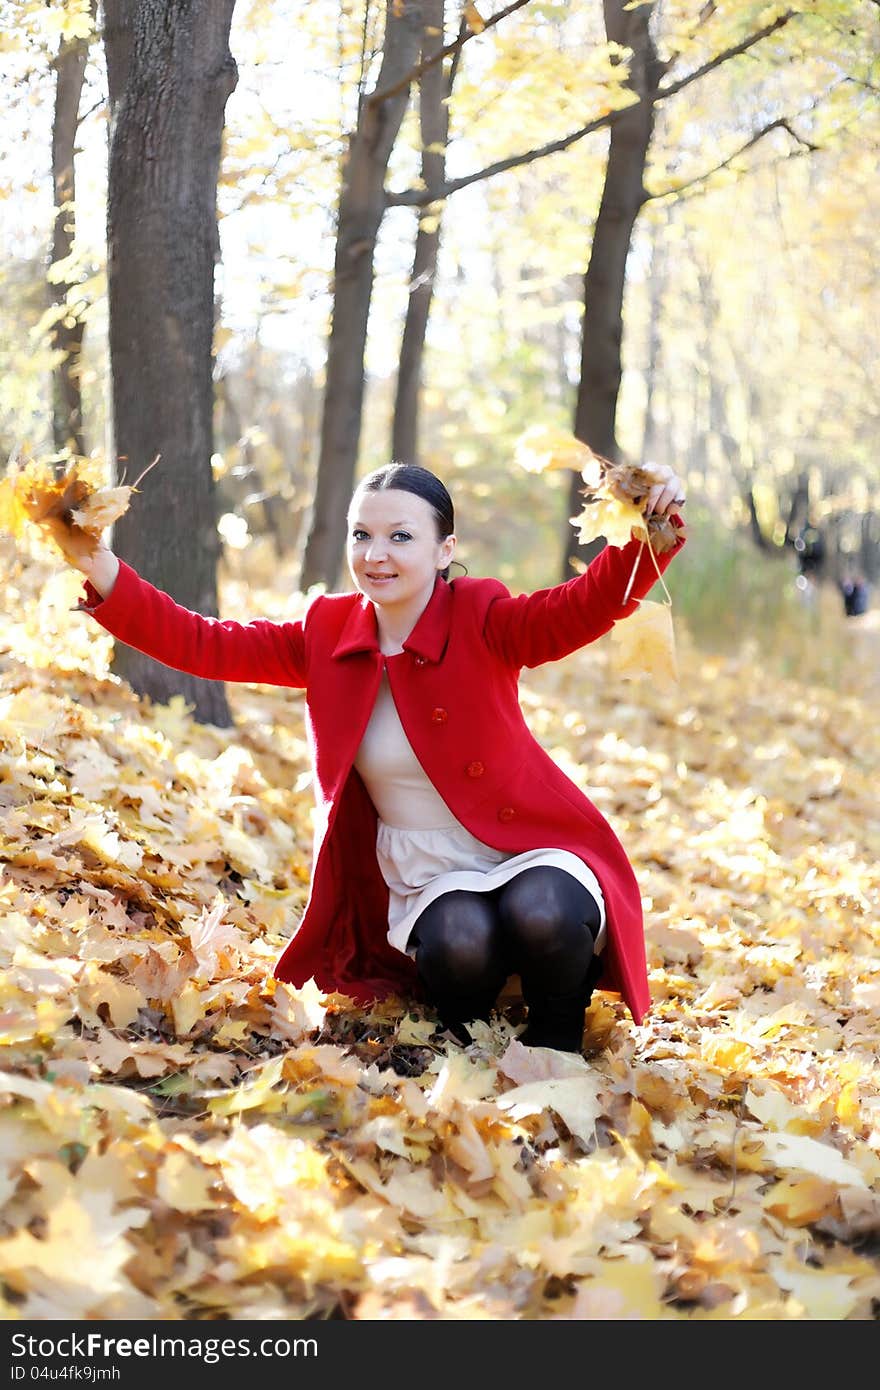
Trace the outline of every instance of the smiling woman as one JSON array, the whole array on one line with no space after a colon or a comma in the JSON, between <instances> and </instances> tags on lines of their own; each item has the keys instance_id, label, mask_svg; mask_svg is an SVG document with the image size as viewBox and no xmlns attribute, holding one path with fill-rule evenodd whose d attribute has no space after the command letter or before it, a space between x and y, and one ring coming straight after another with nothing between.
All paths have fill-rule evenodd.
<instances>
[{"instance_id":1,"label":"smiling woman","mask_svg":"<svg viewBox=\"0 0 880 1390\"><path fill-rule=\"evenodd\" d=\"M349 510L347 558L354 585L375 603L381 651L386 654L398 652L430 599L438 574L446 579L455 549L452 503L446 488L426 470L399 465L380 469L367 477L356 491ZM406 488L406 481L421 486L421 494Z\"/></svg>"},{"instance_id":2,"label":"smiling woman","mask_svg":"<svg viewBox=\"0 0 880 1390\"><path fill-rule=\"evenodd\" d=\"M514 597L498 579L448 578L456 544L453 503L443 483L426 469L394 463L367 476L354 493L348 512L348 559L355 593L318 595L301 621L237 623L212 619L185 609L142 579L102 543L92 557L70 556L88 577L84 607L115 637L178 669L203 677L304 687L319 806L311 890L303 920L274 968L276 977L300 986L312 977L323 991L342 991L364 1002L394 993L428 999L444 1024L467 1042L466 1021L488 1015L509 976L518 975L529 1014L522 1042L574 1051L581 1047L585 1009L596 983L621 993L637 1023L650 1005L639 888L623 847L598 810L541 747L527 727L518 698L519 669L559 659L603 634L634 610L685 541L656 556L637 538L606 548L583 573L553 588ZM642 515L665 516L684 501L684 484L669 468L657 470Z\"/></svg>"}]
</instances>

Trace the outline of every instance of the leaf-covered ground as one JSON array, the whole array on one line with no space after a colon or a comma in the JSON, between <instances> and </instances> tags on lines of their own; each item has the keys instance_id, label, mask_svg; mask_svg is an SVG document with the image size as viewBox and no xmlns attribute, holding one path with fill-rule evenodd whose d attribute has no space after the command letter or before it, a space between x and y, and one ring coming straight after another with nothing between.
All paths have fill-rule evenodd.
<instances>
[{"instance_id":1,"label":"leaf-covered ground","mask_svg":"<svg viewBox=\"0 0 880 1390\"><path fill-rule=\"evenodd\" d=\"M523 680L523 702L535 733L610 819L630 851L644 893L653 1011L637 1028L614 995L594 996L584 1059L521 1046L522 1011L515 994L466 1049L438 1029L434 1016L395 999L366 1012L343 997L274 983L270 972L305 902L311 805L299 693L231 686L236 731L199 729L180 707L140 703L106 671L111 642L73 607L80 580L4 554L9 600L0 631L0 1068L0 1285L6 1319L230 1318L575 1319L872 1319L880 1306L880 932L880 744L870 699L777 680L746 660L702 657L679 637L680 686L671 691L614 679L606 642ZM224 612L282 612L283 597L228 587Z\"/></svg>"}]
</instances>

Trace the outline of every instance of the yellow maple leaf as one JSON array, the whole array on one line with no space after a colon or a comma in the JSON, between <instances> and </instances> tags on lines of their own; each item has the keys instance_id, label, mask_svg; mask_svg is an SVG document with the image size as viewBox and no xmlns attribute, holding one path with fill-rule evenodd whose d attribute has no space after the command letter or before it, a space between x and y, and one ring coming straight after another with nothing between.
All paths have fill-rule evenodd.
<instances>
[{"instance_id":1,"label":"yellow maple leaf","mask_svg":"<svg viewBox=\"0 0 880 1390\"><path fill-rule=\"evenodd\" d=\"M591 466L596 456L588 446L566 431L544 424L536 424L525 430L518 438L514 452L515 462L526 471L536 473L565 469L583 472Z\"/></svg>"},{"instance_id":2,"label":"yellow maple leaf","mask_svg":"<svg viewBox=\"0 0 880 1390\"><path fill-rule=\"evenodd\" d=\"M109 526L128 509L133 488L128 485L118 487L101 489L89 495L83 504L70 512L73 522L87 531L94 533L102 530Z\"/></svg>"},{"instance_id":3,"label":"yellow maple leaf","mask_svg":"<svg viewBox=\"0 0 880 1390\"><path fill-rule=\"evenodd\" d=\"M180 1212L196 1212L224 1206L224 1202L212 1196L210 1190L218 1176L196 1158L172 1149L163 1156L157 1179L157 1194L167 1205Z\"/></svg>"},{"instance_id":4,"label":"yellow maple leaf","mask_svg":"<svg viewBox=\"0 0 880 1390\"><path fill-rule=\"evenodd\" d=\"M609 545L624 546L630 541L633 528L644 528L644 519L640 510L633 503L611 497L600 497L586 504L582 513L571 519L571 524L579 528L578 540L580 544L586 544L599 537L605 537Z\"/></svg>"},{"instance_id":5,"label":"yellow maple leaf","mask_svg":"<svg viewBox=\"0 0 880 1390\"><path fill-rule=\"evenodd\" d=\"M587 1144L595 1137L595 1122L603 1113L603 1102L599 1096L601 1081L594 1072L587 1072L580 1077L558 1078L528 1083L514 1088L499 1098L498 1106L509 1112L512 1119L517 1120L527 1115L539 1114L550 1108L559 1115L571 1133Z\"/></svg>"},{"instance_id":6,"label":"yellow maple leaf","mask_svg":"<svg viewBox=\"0 0 880 1390\"><path fill-rule=\"evenodd\" d=\"M622 546L628 543L633 529L638 538L647 541L655 555L665 553L677 544L684 528L667 514L645 516L645 509L652 486L660 480L651 468L613 462L587 449L588 460L580 472L585 485L583 510L569 521L579 529L579 544L586 544L604 535L609 544Z\"/></svg>"},{"instance_id":7,"label":"yellow maple leaf","mask_svg":"<svg viewBox=\"0 0 880 1390\"><path fill-rule=\"evenodd\" d=\"M847 1273L842 1274L776 1260L770 1266L773 1275L780 1286L790 1292L795 1300L803 1307L806 1317L812 1320L833 1320L838 1321L847 1319L859 1300L858 1292L853 1288L851 1276Z\"/></svg>"},{"instance_id":8,"label":"yellow maple leaf","mask_svg":"<svg viewBox=\"0 0 880 1390\"><path fill-rule=\"evenodd\" d=\"M473 32L478 33L482 32L486 26L486 21L485 21L474 3L466 3L464 11L464 15L469 27Z\"/></svg>"},{"instance_id":9,"label":"yellow maple leaf","mask_svg":"<svg viewBox=\"0 0 880 1390\"><path fill-rule=\"evenodd\" d=\"M795 1182L779 1181L763 1199L763 1207L792 1226L808 1226L837 1207L839 1192L837 1186L819 1178L811 1176Z\"/></svg>"},{"instance_id":10,"label":"yellow maple leaf","mask_svg":"<svg viewBox=\"0 0 880 1390\"><path fill-rule=\"evenodd\" d=\"M642 599L634 613L615 625L610 634L612 646L612 668L619 677L631 678L641 675L649 675L657 688L672 688L678 683L678 670L670 605Z\"/></svg>"}]
</instances>

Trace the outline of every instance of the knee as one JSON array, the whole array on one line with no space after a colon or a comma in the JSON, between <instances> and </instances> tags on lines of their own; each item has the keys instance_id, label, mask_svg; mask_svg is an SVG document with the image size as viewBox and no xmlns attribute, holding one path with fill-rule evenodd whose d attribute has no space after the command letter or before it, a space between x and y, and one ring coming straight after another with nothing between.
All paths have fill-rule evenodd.
<instances>
[{"instance_id":1,"label":"knee","mask_svg":"<svg viewBox=\"0 0 880 1390\"><path fill-rule=\"evenodd\" d=\"M523 872L506 887L500 901L500 913L506 939L532 954L540 954L582 946L587 939L591 943L600 925L599 907L592 896L577 880L557 869L547 866L537 866Z\"/></svg>"},{"instance_id":2,"label":"knee","mask_svg":"<svg viewBox=\"0 0 880 1390\"><path fill-rule=\"evenodd\" d=\"M422 974L459 983L479 982L494 967L498 933L496 922L488 904L455 903L456 894L447 894L428 908L418 930L417 963Z\"/></svg>"}]
</instances>

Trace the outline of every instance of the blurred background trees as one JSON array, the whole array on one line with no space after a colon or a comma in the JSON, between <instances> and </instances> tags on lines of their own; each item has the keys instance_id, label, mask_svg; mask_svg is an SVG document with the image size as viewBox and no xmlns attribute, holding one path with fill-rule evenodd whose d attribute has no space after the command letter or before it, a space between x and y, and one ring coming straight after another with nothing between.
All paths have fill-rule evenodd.
<instances>
[{"instance_id":1,"label":"blurred background trees","mask_svg":"<svg viewBox=\"0 0 880 1390\"><path fill-rule=\"evenodd\" d=\"M880 579L874 364L878 345L877 153L880 142L878 8L868 0L807 0L789 5L662 0L629 8L619 0L478 5L316 0L226 0L229 54L239 75L225 102L191 123L165 123L176 183L139 188L127 234L110 199L111 249L133 256L157 218L207 205L211 142L223 137L216 194L220 236L199 263L213 274L213 311L188 308L190 237L180 237L174 263L147 254L155 285L123 259L107 299L108 121L126 89L125 35L165 12L195 24L200 0L115 0L96 9L89 0L0 0L5 65L0 180L4 234L0 278L0 437L5 455L84 452L162 459L114 537L115 547L188 605L212 612L213 571L291 586L347 583L341 564L345 504L355 477L393 456L414 457L446 478L457 500L463 555L472 573L497 573L516 589L549 583L572 571L576 477L528 474L514 462L518 437L536 422L571 430L602 453L673 463L689 480L692 541L676 570L676 608L700 641L759 640L774 607L797 625L804 528L822 533L821 583L831 587L853 569ZM138 546L172 510L191 544L167 570ZM121 382L138 401L137 446L120 447ZM209 391L213 418L194 432L184 404ZM171 359L168 332L200 324L185 345L186 373Z\"/></svg>"}]
</instances>

